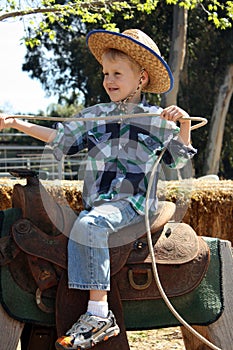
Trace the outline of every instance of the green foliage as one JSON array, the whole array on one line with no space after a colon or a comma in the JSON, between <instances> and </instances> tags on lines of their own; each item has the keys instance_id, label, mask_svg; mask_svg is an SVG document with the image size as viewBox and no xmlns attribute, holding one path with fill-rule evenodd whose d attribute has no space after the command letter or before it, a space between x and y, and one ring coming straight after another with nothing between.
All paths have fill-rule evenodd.
<instances>
[{"instance_id":1,"label":"green foliage","mask_svg":"<svg viewBox=\"0 0 233 350\"><path fill-rule=\"evenodd\" d=\"M48 114L49 115L53 117L62 117L67 118L72 117L80 112L83 108L83 106L82 105L77 103L77 102L73 104L67 104L67 101L64 99L63 103L57 104L51 104L48 108L47 110Z\"/></svg>"},{"instance_id":2,"label":"green foliage","mask_svg":"<svg viewBox=\"0 0 233 350\"><path fill-rule=\"evenodd\" d=\"M70 96L67 102L71 104L75 102L79 92L83 97L85 106L100 102L108 101L108 98L102 86L102 74L100 66L89 52L85 42L86 33L90 30L95 28L95 24L87 24L84 26L81 20L74 15L67 20L67 25L73 28L71 31L65 28L55 21L51 29L57 34L53 41L49 40L48 32L44 31L42 36L40 36L41 46L28 47L28 52L26 56L26 61L23 66L23 70L30 72L32 77L40 80L44 88L48 94L58 94L61 98L64 96ZM114 31L121 27L121 31L130 27L136 27L141 29L156 39L166 59L168 59L169 50L170 34L172 26L172 6L165 10L160 3L150 16L140 11L135 10L135 16L125 22L124 13L118 13L114 15L113 20L116 24ZM150 100L154 102L158 102L159 98L154 96L150 96ZM169 35L164 35L165 31ZM34 40L39 40L36 36Z\"/></svg>"},{"instance_id":3,"label":"green foliage","mask_svg":"<svg viewBox=\"0 0 233 350\"><path fill-rule=\"evenodd\" d=\"M142 1L138 0L121 1L101 0L94 0L90 1L86 0L73 0L67 1L43 0L40 7L37 2L32 2L31 7L23 7L24 2L13 0L6 0L6 5L4 9L0 9L0 21L12 17L25 17L40 14L41 21L39 25L35 22L31 22L31 32L27 39L27 43L31 48L35 45L40 45L39 37L43 35L43 32L47 32L52 41L55 37L55 33L51 32L51 26L56 22L68 30L72 30L72 26L69 25L69 17L77 16L83 23L99 25L106 29L113 30L119 30L116 24L115 18L121 14L124 20L128 20L134 18L136 12L145 13L149 15L161 4L164 6L164 0L146 0ZM188 10L193 10L199 6L206 15L206 20L212 22L218 29L225 29L232 26L233 14L233 1L203 0L166 0L165 5L178 5L183 7ZM37 36L37 40L33 39ZM34 30L34 35L31 34Z\"/></svg>"}]
</instances>

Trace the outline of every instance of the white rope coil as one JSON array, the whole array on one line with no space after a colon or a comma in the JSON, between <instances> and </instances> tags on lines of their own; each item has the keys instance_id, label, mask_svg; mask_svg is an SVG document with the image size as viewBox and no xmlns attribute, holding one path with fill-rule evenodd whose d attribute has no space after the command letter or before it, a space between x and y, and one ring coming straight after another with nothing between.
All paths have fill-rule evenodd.
<instances>
[{"instance_id":1,"label":"white rope coil","mask_svg":"<svg viewBox=\"0 0 233 350\"><path fill-rule=\"evenodd\" d=\"M214 350L222 350L212 343L195 330L194 328L187 323L175 309L169 300L161 284L158 272L157 265L154 253L153 245L151 235L150 225L149 218L149 199L150 193L152 186L155 173L165 151L166 151L166 147L160 154L155 163L153 167L148 185L146 196L145 213L145 225L146 225L148 245L152 262L152 267L155 281L161 295L168 308L180 323L202 342Z\"/></svg>"},{"instance_id":2,"label":"white rope coil","mask_svg":"<svg viewBox=\"0 0 233 350\"><path fill-rule=\"evenodd\" d=\"M66 118L60 117L39 116L27 115L9 115L6 119L10 118L25 119L32 121L35 120L61 122L82 121L82 122L91 121L105 120L108 121L112 120L117 119L121 120L134 118L151 117L160 116L160 114L156 113L139 113L135 114L131 114L117 115L98 117L90 117L85 118L81 117L82 118L76 117L64 117ZM194 130L203 126L207 123L207 119L202 117L194 117L190 116L188 117L182 117L181 119L189 120L192 121L197 122L199 123L192 126L191 125L191 130Z\"/></svg>"}]
</instances>

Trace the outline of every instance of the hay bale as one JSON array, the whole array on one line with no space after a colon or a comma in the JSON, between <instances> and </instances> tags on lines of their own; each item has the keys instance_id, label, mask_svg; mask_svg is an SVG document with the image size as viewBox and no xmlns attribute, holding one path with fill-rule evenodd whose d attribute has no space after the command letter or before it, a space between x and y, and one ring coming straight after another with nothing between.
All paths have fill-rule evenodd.
<instances>
[{"instance_id":1,"label":"hay bale","mask_svg":"<svg viewBox=\"0 0 233 350\"><path fill-rule=\"evenodd\" d=\"M12 197L13 185L6 177L6 179L2 178L4 179L0 179L0 210L5 210L9 208L11 208L12 204L11 197Z\"/></svg>"},{"instance_id":2,"label":"hay bale","mask_svg":"<svg viewBox=\"0 0 233 350\"><path fill-rule=\"evenodd\" d=\"M216 181L202 181L193 179L189 180L164 182L163 187L163 192L161 192L161 188L158 192L160 198L164 199L175 202L177 206L177 210L175 218L178 221L182 221L190 225L196 231L198 235L204 236L215 237L228 240L233 243L232 227L233 215L233 181L228 180ZM164 188L166 188L166 192L164 192Z\"/></svg>"},{"instance_id":3,"label":"hay bale","mask_svg":"<svg viewBox=\"0 0 233 350\"><path fill-rule=\"evenodd\" d=\"M216 181L210 181L190 179L192 180L170 181L159 181L158 192L158 196L160 200L167 200L176 203L177 208L175 216L175 221L182 221L190 225L196 231L198 235L205 236L216 237L228 240L233 243L232 233L233 203L233 181L228 180ZM74 211L79 212L82 210L82 181L42 181L42 183L47 190L58 202L68 204ZM16 183L26 184L26 180L22 180L0 179L0 210L5 210L11 207L11 199L13 188Z\"/></svg>"},{"instance_id":4,"label":"hay bale","mask_svg":"<svg viewBox=\"0 0 233 350\"><path fill-rule=\"evenodd\" d=\"M68 181L62 180L64 181L53 180L55 181L41 181L46 190L54 197L59 204L68 205L75 211L79 212L83 209L82 200L82 181ZM5 210L12 207L12 199L11 201L14 185L17 184L21 184L22 186L26 185L26 180L17 180L11 179L5 178L7 179L0 179L0 200L1 198L0 206L0 210Z\"/></svg>"}]
</instances>

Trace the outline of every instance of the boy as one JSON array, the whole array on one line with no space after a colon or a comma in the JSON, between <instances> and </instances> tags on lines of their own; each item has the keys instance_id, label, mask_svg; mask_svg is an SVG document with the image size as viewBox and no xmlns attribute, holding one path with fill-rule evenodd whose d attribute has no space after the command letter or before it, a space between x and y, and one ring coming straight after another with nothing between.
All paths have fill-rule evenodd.
<instances>
[{"instance_id":1,"label":"boy","mask_svg":"<svg viewBox=\"0 0 233 350\"><path fill-rule=\"evenodd\" d=\"M148 106L141 99L141 92L162 93L172 90L173 82L172 75L168 66L161 56L158 48L151 38L139 30L131 29L121 34L103 30L91 31L87 37L87 43L92 53L103 67L103 85L111 101L109 104L100 104L86 109L77 117L82 117L84 121L73 121L64 124L58 123L55 130L35 125L13 118L0 117L0 128L12 127L51 144L55 156L58 160L65 154L73 154L87 147L88 155L83 193L84 209L75 222L71 231L68 246L68 273L69 287L90 291L87 310L64 336L56 341L56 349L89 349L95 344L119 333L119 328L112 312L108 308L107 294L110 289L110 267L108 241L109 235L125 226L142 221L145 213L145 203L148 180L150 172L159 152L165 147L170 148L162 159L171 167L182 167L196 152L190 144L190 121L181 118L189 115L178 106L171 106L163 110L156 106ZM161 112L160 116L123 119L125 113L135 114L144 112L157 114ZM155 212L158 205L155 192L150 200L150 211ZM99 116L122 115L122 120L117 117L109 122L98 120ZM175 125L179 119L180 129ZM91 117L96 120L89 120L84 120ZM157 178L153 187L156 188Z\"/></svg>"}]
</instances>

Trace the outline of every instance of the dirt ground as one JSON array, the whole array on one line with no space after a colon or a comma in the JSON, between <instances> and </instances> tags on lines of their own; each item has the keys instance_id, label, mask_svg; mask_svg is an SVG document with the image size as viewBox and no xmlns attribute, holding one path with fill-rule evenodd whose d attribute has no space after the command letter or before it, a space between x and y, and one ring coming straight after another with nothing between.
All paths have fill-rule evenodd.
<instances>
[{"instance_id":1,"label":"dirt ground","mask_svg":"<svg viewBox=\"0 0 233 350\"><path fill-rule=\"evenodd\" d=\"M127 332L128 340L129 340L130 350L161 350L159 349L166 350L185 350L184 344L182 338L181 332L179 327L174 327L172 328L168 328L155 330L145 331L133 331ZM21 350L20 342L16 350Z\"/></svg>"},{"instance_id":2,"label":"dirt ground","mask_svg":"<svg viewBox=\"0 0 233 350\"><path fill-rule=\"evenodd\" d=\"M159 349L168 350L185 350L185 348L180 329L179 327L174 327L172 328L168 328L155 330L145 331L139 331L127 332L130 348L132 350L161 350Z\"/></svg>"}]
</instances>

